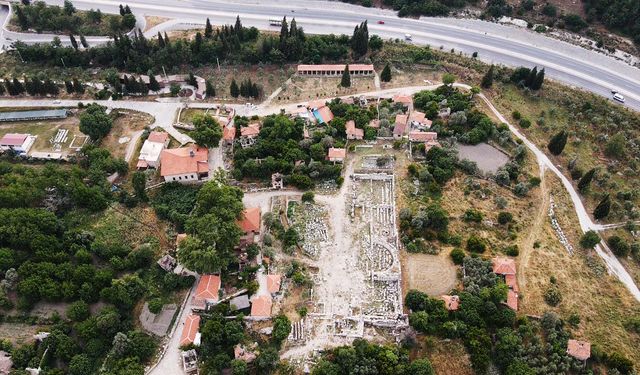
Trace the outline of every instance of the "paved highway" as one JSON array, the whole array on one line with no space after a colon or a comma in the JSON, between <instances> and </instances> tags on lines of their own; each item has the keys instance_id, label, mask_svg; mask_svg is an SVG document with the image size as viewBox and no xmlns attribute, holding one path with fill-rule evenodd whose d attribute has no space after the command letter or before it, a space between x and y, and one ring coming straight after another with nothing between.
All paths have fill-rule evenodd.
<instances>
[{"instance_id":1,"label":"paved highway","mask_svg":"<svg viewBox=\"0 0 640 375\"><path fill-rule=\"evenodd\" d=\"M453 49L469 54L476 52L483 61L513 66L545 66L548 77L610 98L612 88L620 91L627 99L626 105L640 112L640 70L595 52L590 51L522 29L480 21L433 18L409 19L397 17L393 11L360 7L337 2L306 0L253 0L249 1L235 0L165 0L160 4L154 0L132 0L127 2L137 16L152 15L173 18L187 24L203 24L206 17L210 17L214 24L231 23L238 14L245 25L269 30L268 19L285 16L294 17L307 33L351 33L354 26L365 19L369 20L370 33L379 35L384 38L402 38L405 33L413 34L413 43L430 45L436 48ZM103 0L73 0L74 5L80 9L99 8L105 12L117 12L121 1ZM41 36L23 33L22 40L42 40ZM167 28L185 27L174 21L166 24ZM62 4L63 0L46 0L51 4Z\"/></svg>"}]
</instances>

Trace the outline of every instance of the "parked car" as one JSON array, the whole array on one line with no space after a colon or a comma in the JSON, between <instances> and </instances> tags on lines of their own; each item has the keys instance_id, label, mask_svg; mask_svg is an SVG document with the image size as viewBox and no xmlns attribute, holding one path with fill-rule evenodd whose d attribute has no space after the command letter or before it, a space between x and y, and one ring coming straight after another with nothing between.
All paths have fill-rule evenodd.
<instances>
[{"instance_id":1,"label":"parked car","mask_svg":"<svg viewBox=\"0 0 640 375\"><path fill-rule=\"evenodd\" d=\"M624 96L619 93L615 92L613 96L613 99L621 103L624 103L625 101L625 100Z\"/></svg>"}]
</instances>

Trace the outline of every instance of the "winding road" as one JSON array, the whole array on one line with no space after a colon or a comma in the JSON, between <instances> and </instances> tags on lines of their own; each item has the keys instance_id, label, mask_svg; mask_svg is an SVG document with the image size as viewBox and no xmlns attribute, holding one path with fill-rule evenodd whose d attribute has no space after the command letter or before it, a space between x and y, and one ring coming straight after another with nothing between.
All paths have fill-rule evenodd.
<instances>
[{"instance_id":1,"label":"winding road","mask_svg":"<svg viewBox=\"0 0 640 375\"><path fill-rule=\"evenodd\" d=\"M413 35L412 43L459 51L469 54L478 51L478 58L486 62L503 64L509 66L532 66L545 67L547 76L570 85L610 98L612 88L626 96L626 106L640 111L640 70L602 54L550 38L530 30L478 20L424 17L417 19L398 18L394 11L362 7L334 1L312 0L167 0L160 2L153 0L131 0L126 2L140 21L146 16L159 16L173 19L155 27L146 36L165 30L190 28L203 25L208 16L214 24L233 23L236 16L240 16L244 25L277 31L278 28L270 27L268 20L285 16L294 17L307 33L318 34L351 34L354 26L368 19L370 33L386 38L402 38L406 32ZM74 5L79 9L99 8L104 12L117 13L121 0L73 0ZM19 39L29 43L42 41L45 36L37 34L13 34L11 40ZM63 0L45 0L50 4L62 5ZM6 46L10 41L0 40Z\"/></svg>"}]
</instances>

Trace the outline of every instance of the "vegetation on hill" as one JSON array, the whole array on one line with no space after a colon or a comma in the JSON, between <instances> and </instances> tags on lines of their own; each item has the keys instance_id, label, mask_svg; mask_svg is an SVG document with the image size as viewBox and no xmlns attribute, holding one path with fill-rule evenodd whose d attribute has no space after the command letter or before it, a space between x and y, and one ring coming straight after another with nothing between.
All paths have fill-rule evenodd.
<instances>
[{"instance_id":1,"label":"vegetation on hill","mask_svg":"<svg viewBox=\"0 0 640 375\"><path fill-rule=\"evenodd\" d=\"M15 17L11 19L11 23L23 30L33 29L40 33L47 32L77 34L88 36L101 35L110 35L129 31L136 25L136 19L127 5L121 8L120 15L103 14L100 10L77 11L70 0L65 0L63 7L55 5L48 5L43 1L37 1L31 4L28 0L20 5L13 5Z\"/></svg>"}]
</instances>

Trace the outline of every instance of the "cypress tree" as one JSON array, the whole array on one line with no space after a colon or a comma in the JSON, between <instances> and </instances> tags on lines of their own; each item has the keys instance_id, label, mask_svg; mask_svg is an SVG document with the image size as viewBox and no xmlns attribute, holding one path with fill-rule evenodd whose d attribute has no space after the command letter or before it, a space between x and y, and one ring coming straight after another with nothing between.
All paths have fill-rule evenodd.
<instances>
[{"instance_id":1,"label":"cypress tree","mask_svg":"<svg viewBox=\"0 0 640 375\"><path fill-rule=\"evenodd\" d=\"M533 84L537 76L537 66L533 66L535 67L530 71L528 76L526 80L525 81L525 87L530 88Z\"/></svg>"},{"instance_id":2,"label":"cypress tree","mask_svg":"<svg viewBox=\"0 0 640 375\"><path fill-rule=\"evenodd\" d=\"M69 36L72 47L76 50L78 50L78 43L73 34L70 34Z\"/></svg>"},{"instance_id":3,"label":"cypress tree","mask_svg":"<svg viewBox=\"0 0 640 375\"><path fill-rule=\"evenodd\" d=\"M202 44L202 36L200 32L197 32L195 36L194 45L193 44L193 49L196 54L200 52Z\"/></svg>"},{"instance_id":4,"label":"cypress tree","mask_svg":"<svg viewBox=\"0 0 640 375\"><path fill-rule=\"evenodd\" d=\"M234 30L235 28L235 33L241 41L242 39L243 41L243 29L239 16L239 14L236 19L235 25Z\"/></svg>"},{"instance_id":5,"label":"cypress tree","mask_svg":"<svg viewBox=\"0 0 640 375\"><path fill-rule=\"evenodd\" d=\"M4 95L5 93L5 86L1 84L0 85L0 96Z\"/></svg>"},{"instance_id":6,"label":"cypress tree","mask_svg":"<svg viewBox=\"0 0 640 375\"><path fill-rule=\"evenodd\" d=\"M235 79L232 79L232 81L230 85L230 95L235 98L239 98L238 97L240 94L240 90Z\"/></svg>"},{"instance_id":7,"label":"cypress tree","mask_svg":"<svg viewBox=\"0 0 640 375\"><path fill-rule=\"evenodd\" d=\"M207 18L206 23L204 36L206 37L204 38L211 38L213 34L213 29L209 18Z\"/></svg>"},{"instance_id":8,"label":"cypress tree","mask_svg":"<svg viewBox=\"0 0 640 375\"><path fill-rule=\"evenodd\" d=\"M488 88L492 87L493 82L494 78L494 65L492 64L487 72L483 77L481 83L481 87L484 88Z\"/></svg>"},{"instance_id":9,"label":"cypress tree","mask_svg":"<svg viewBox=\"0 0 640 375\"><path fill-rule=\"evenodd\" d=\"M77 94L84 94L85 90L84 85L76 78L74 78L73 83L74 89Z\"/></svg>"},{"instance_id":10,"label":"cypress tree","mask_svg":"<svg viewBox=\"0 0 640 375\"><path fill-rule=\"evenodd\" d=\"M216 95L215 88L209 79L206 82L206 94L210 97L215 97Z\"/></svg>"},{"instance_id":11,"label":"cypress tree","mask_svg":"<svg viewBox=\"0 0 640 375\"><path fill-rule=\"evenodd\" d=\"M342 76L340 85L343 87L350 87L351 85L350 74L349 69L349 65L347 64L343 73Z\"/></svg>"},{"instance_id":12,"label":"cypress tree","mask_svg":"<svg viewBox=\"0 0 640 375\"><path fill-rule=\"evenodd\" d=\"M161 33L159 31L158 33L158 43L159 47L164 48L165 46L165 41Z\"/></svg>"},{"instance_id":13,"label":"cypress tree","mask_svg":"<svg viewBox=\"0 0 640 375\"><path fill-rule=\"evenodd\" d=\"M287 21L286 16L284 16L282 22L281 29L279 37L279 49L286 57L287 53L286 48L286 43L289 36L289 30Z\"/></svg>"},{"instance_id":14,"label":"cypress tree","mask_svg":"<svg viewBox=\"0 0 640 375\"><path fill-rule=\"evenodd\" d=\"M129 6L127 4L124 9L124 13L127 14L132 14L132 12Z\"/></svg>"},{"instance_id":15,"label":"cypress tree","mask_svg":"<svg viewBox=\"0 0 640 375\"><path fill-rule=\"evenodd\" d=\"M607 217L610 211L611 203L609 194L607 194L600 202L596 207L594 210L593 214L595 219L598 220Z\"/></svg>"},{"instance_id":16,"label":"cypress tree","mask_svg":"<svg viewBox=\"0 0 640 375\"><path fill-rule=\"evenodd\" d=\"M65 87L68 94L73 94L75 91L74 86L72 81L66 80L65 81Z\"/></svg>"},{"instance_id":17,"label":"cypress tree","mask_svg":"<svg viewBox=\"0 0 640 375\"><path fill-rule=\"evenodd\" d=\"M124 16L125 15L125 11L123 6L121 3L119 6L119 12L121 16Z\"/></svg>"},{"instance_id":18,"label":"cypress tree","mask_svg":"<svg viewBox=\"0 0 640 375\"><path fill-rule=\"evenodd\" d=\"M29 27L29 21L24 12L21 6L17 6L16 9L16 15L18 19L18 21L22 30L27 30Z\"/></svg>"},{"instance_id":19,"label":"cypress tree","mask_svg":"<svg viewBox=\"0 0 640 375\"><path fill-rule=\"evenodd\" d=\"M549 151L554 155L560 155L562 152L567 142L568 134L564 129L551 138L549 142L548 147Z\"/></svg>"},{"instance_id":20,"label":"cypress tree","mask_svg":"<svg viewBox=\"0 0 640 375\"><path fill-rule=\"evenodd\" d=\"M593 178L595 174L595 168L594 168L590 170L579 180L578 184L578 188L580 192L584 192L588 189Z\"/></svg>"},{"instance_id":21,"label":"cypress tree","mask_svg":"<svg viewBox=\"0 0 640 375\"><path fill-rule=\"evenodd\" d=\"M531 89L534 90L538 90L541 88L544 81L545 75L545 70L544 68L538 72L536 77L532 85Z\"/></svg>"},{"instance_id":22,"label":"cypress tree","mask_svg":"<svg viewBox=\"0 0 640 375\"><path fill-rule=\"evenodd\" d=\"M155 75L151 74L149 77L149 89L154 92L156 92L160 90L160 85L155 77Z\"/></svg>"},{"instance_id":23,"label":"cypress tree","mask_svg":"<svg viewBox=\"0 0 640 375\"><path fill-rule=\"evenodd\" d=\"M170 45L170 41L168 36L165 30L164 35L164 43L166 47L169 47Z\"/></svg>"},{"instance_id":24,"label":"cypress tree","mask_svg":"<svg viewBox=\"0 0 640 375\"><path fill-rule=\"evenodd\" d=\"M89 45L84 35L82 34L80 34L80 42L84 49L89 47Z\"/></svg>"},{"instance_id":25,"label":"cypress tree","mask_svg":"<svg viewBox=\"0 0 640 375\"><path fill-rule=\"evenodd\" d=\"M14 76L12 84L15 95L19 95L25 92L25 89L22 83L15 77Z\"/></svg>"},{"instance_id":26,"label":"cypress tree","mask_svg":"<svg viewBox=\"0 0 640 375\"><path fill-rule=\"evenodd\" d=\"M380 76L381 81L386 82L387 82L391 81L392 77L390 66L387 62Z\"/></svg>"}]
</instances>

